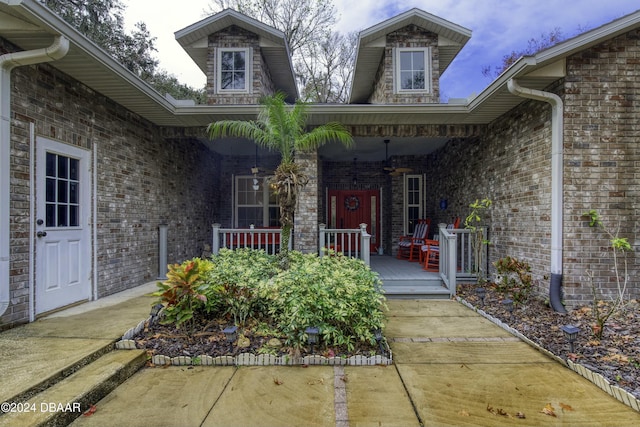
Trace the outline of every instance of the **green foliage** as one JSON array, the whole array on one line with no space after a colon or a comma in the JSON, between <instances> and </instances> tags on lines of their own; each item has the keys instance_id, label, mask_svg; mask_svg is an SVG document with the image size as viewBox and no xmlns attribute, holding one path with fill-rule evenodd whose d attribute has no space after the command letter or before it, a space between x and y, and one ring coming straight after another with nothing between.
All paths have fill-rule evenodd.
<instances>
[{"instance_id":1,"label":"green foliage","mask_svg":"<svg viewBox=\"0 0 640 427\"><path fill-rule=\"evenodd\" d=\"M206 285L206 277L211 268L211 262L195 258L179 264L168 265L167 281L157 283L159 290L152 295L160 297L157 302L162 304L165 308L162 323L169 324L174 324L178 327L184 326L187 334L193 333L193 317L196 310L204 305L207 299L202 290Z\"/></svg>"},{"instance_id":2,"label":"green foliage","mask_svg":"<svg viewBox=\"0 0 640 427\"><path fill-rule=\"evenodd\" d=\"M532 290L532 277L530 273L531 269L530 265L526 262L518 260L515 258L507 256L493 263L502 279L496 283L496 290L502 293L510 294L515 304L524 304L528 299Z\"/></svg>"},{"instance_id":3,"label":"green foliage","mask_svg":"<svg viewBox=\"0 0 640 427\"><path fill-rule=\"evenodd\" d=\"M311 131L307 131L308 105L298 100L293 106L286 104L286 95L282 93L264 97L261 101L262 106L257 120L244 121L226 120L210 123L207 128L207 132L212 140L231 136L251 139L258 145L281 154L282 158L272 182L275 186L280 208L280 221L282 228L281 249L282 256L287 257L289 240L299 193L308 182L308 178L294 162L295 153L312 151L331 141L341 142L348 147L353 144L352 136L341 124L333 122L314 127ZM283 265L287 265L289 261L285 259Z\"/></svg>"},{"instance_id":4,"label":"green foliage","mask_svg":"<svg viewBox=\"0 0 640 427\"><path fill-rule=\"evenodd\" d=\"M121 0L39 0L75 28L103 49L126 68L151 85L163 95L168 93L177 99L192 99L199 103L205 103L205 95L204 88L198 90L180 83L175 76L170 74L166 70L158 69L158 60L154 57L156 37L152 37L144 22L135 23L135 30L129 33L124 28L124 15L126 7Z\"/></svg>"},{"instance_id":5,"label":"green foliage","mask_svg":"<svg viewBox=\"0 0 640 427\"><path fill-rule=\"evenodd\" d=\"M362 261L339 255L320 257L292 252L289 269L276 276L269 282L263 282L260 287L261 296L268 301L268 314L273 317L286 338L286 344L299 348L307 341L305 329L310 326L319 326L324 343L329 346L345 346L352 351L359 342L375 343L373 330L382 328L385 317L383 312L385 299L380 290L380 282L376 273L372 272Z\"/></svg>"},{"instance_id":6,"label":"green foliage","mask_svg":"<svg viewBox=\"0 0 640 427\"><path fill-rule=\"evenodd\" d=\"M594 334L598 339L602 338L607 320L622 307L625 296L628 283L628 267L626 257L626 252L631 251L632 247L626 238L619 237L619 226L614 232L605 226L599 213L596 210L592 209L582 214L589 219L589 226L593 228L598 228L608 235L612 250L612 255L617 289L617 294L609 304L603 302L599 296L596 287L594 279L594 273L591 271L587 271L593 296L593 310L595 323L592 327Z\"/></svg>"},{"instance_id":7,"label":"green foliage","mask_svg":"<svg viewBox=\"0 0 640 427\"><path fill-rule=\"evenodd\" d=\"M255 335L272 335L284 338L287 345L300 349L307 341L305 329L311 326L319 326L324 344L328 346L343 346L352 351L361 343L376 344L372 330L383 329L384 321L385 298L381 291L381 283L376 273L372 272L362 261L340 255L320 257L295 251L289 253L289 268L285 270L279 269L277 256L266 254L263 250L239 249L234 251L223 249L209 260L195 259L171 266L165 282L157 284L161 289L155 294L166 307L163 322L191 326L190 322L198 316L210 317L214 314L233 318L234 323L242 327L250 323L256 326Z\"/></svg>"},{"instance_id":8,"label":"green foliage","mask_svg":"<svg viewBox=\"0 0 640 427\"><path fill-rule=\"evenodd\" d=\"M212 267L208 285L204 291L208 301L208 312L220 312L232 316L236 325L244 326L248 317L254 315L256 311L262 308L256 292L259 284L267 280L276 274L278 270L273 256L267 255L264 251L252 250L248 248L234 250L222 249L219 254L211 259Z\"/></svg>"},{"instance_id":9,"label":"green foliage","mask_svg":"<svg viewBox=\"0 0 640 427\"><path fill-rule=\"evenodd\" d=\"M483 282L486 278L484 252L483 247L491 243L486 238L484 229L481 225L483 220L483 212L492 206L492 200L485 198L481 200L477 199L468 206L472 209L464 221L464 228L471 230L471 243L474 259L472 272L477 275L478 282Z\"/></svg>"}]
</instances>

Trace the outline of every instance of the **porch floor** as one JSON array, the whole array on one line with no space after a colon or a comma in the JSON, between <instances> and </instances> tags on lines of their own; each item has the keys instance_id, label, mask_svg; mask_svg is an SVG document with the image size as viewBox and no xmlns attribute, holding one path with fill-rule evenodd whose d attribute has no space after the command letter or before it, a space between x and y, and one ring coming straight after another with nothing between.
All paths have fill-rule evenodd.
<instances>
[{"instance_id":1,"label":"porch floor","mask_svg":"<svg viewBox=\"0 0 640 427\"><path fill-rule=\"evenodd\" d=\"M372 254L370 258L370 268L378 274L383 283L383 288L387 297L392 298L418 298L441 299L448 299L450 296L449 290L445 287L438 273L425 271L420 263L397 259L395 256L385 255L374 255Z\"/></svg>"}]
</instances>

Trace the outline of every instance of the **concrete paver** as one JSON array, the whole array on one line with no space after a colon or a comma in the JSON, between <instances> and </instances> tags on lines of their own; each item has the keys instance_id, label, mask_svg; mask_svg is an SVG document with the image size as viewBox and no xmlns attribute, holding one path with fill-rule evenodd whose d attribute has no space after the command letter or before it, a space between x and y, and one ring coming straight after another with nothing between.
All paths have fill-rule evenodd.
<instances>
[{"instance_id":1,"label":"concrete paver","mask_svg":"<svg viewBox=\"0 0 640 427\"><path fill-rule=\"evenodd\" d=\"M74 426L285 426L429 426L595 425L640 426L640 413L619 402L582 377L518 340L506 331L455 301L411 300L391 300L388 325L385 332L394 354L394 366L344 367L319 366L301 367L284 366L238 367L159 367L143 369L96 404L96 413L76 419ZM20 382L28 383L73 363L73 351L77 358L123 333L148 315L151 298L132 296L113 305L90 310L76 309L0 334L0 390L10 397ZM548 404L556 416L542 412ZM519 412L526 418L516 418Z\"/></svg>"},{"instance_id":2,"label":"concrete paver","mask_svg":"<svg viewBox=\"0 0 640 427\"><path fill-rule=\"evenodd\" d=\"M500 337L509 338L514 337L510 333L497 326L488 320L478 316L474 318L462 316L451 316L447 317L437 316L415 316L413 317L393 317L389 319L385 329L385 336L397 338L407 337L412 338L465 338Z\"/></svg>"},{"instance_id":3,"label":"concrete paver","mask_svg":"<svg viewBox=\"0 0 640 427\"><path fill-rule=\"evenodd\" d=\"M558 364L467 364L453 363L449 365L399 364L398 369L425 426L568 426L638 426L640 419L640 414L609 396L588 381ZM548 403L554 408L555 417L542 412ZM496 414L500 409L509 415L494 415L487 407L492 407ZM516 417L518 411L527 418L521 419Z\"/></svg>"},{"instance_id":4,"label":"concrete paver","mask_svg":"<svg viewBox=\"0 0 640 427\"><path fill-rule=\"evenodd\" d=\"M90 416L81 416L70 425L87 427L92 426L102 427L107 426L154 427L163 426L199 426L209 413L212 407L222 393L235 371L234 367L219 367L215 368L203 367L170 367L145 369L136 374L96 404L96 411Z\"/></svg>"},{"instance_id":5,"label":"concrete paver","mask_svg":"<svg viewBox=\"0 0 640 427\"><path fill-rule=\"evenodd\" d=\"M525 343L521 342L503 342L488 341L484 342L443 342L417 343L395 342L391 344L395 364L430 364L434 365L455 363L466 364L485 364L498 363L502 364L525 363L557 363Z\"/></svg>"},{"instance_id":6,"label":"concrete paver","mask_svg":"<svg viewBox=\"0 0 640 427\"><path fill-rule=\"evenodd\" d=\"M345 368L346 377L349 426L353 427L368 426L376 427L397 426L407 427L420 425L418 418L412 406L400 377L394 366L368 366L366 367L349 367Z\"/></svg>"},{"instance_id":7,"label":"concrete paver","mask_svg":"<svg viewBox=\"0 0 640 427\"><path fill-rule=\"evenodd\" d=\"M239 368L219 400L214 406L202 425L203 427L228 426L326 426L335 424L334 399L334 368L327 366L310 366L306 368L289 366L271 366L257 367L252 366Z\"/></svg>"}]
</instances>

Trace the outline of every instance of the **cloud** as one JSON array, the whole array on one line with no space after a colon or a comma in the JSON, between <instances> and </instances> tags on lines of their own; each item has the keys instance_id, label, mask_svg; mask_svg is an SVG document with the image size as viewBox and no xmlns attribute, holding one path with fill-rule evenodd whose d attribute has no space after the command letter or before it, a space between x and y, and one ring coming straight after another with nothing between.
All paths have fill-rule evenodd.
<instances>
[{"instance_id":1,"label":"cloud","mask_svg":"<svg viewBox=\"0 0 640 427\"><path fill-rule=\"evenodd\" d=\"M472 38L442 77L440 90L450 97L466 97L474 93L478 93L491 82L480 73L483 66L500 64L503 56L513 51L525 48L529 39L538 37L559 27L565 35L574 35L579 28L594 28L634 11L639 7L629 0L574 0L570 2L560 2L556 0L394 0L333 0L340 18L335 29L344 33L362 30L415 7L472 30ZM161 66L184 82L195 87L203 87L206 78L176 42L173 33L202 19L204 10L208 8L210 0L186 0L179 4L168 0L124 0L126 6L125 17L128 25L132 26L137 20L146 22L151 34L157 38L158 57L161 62Z\"/></svg>"}]
</instances>

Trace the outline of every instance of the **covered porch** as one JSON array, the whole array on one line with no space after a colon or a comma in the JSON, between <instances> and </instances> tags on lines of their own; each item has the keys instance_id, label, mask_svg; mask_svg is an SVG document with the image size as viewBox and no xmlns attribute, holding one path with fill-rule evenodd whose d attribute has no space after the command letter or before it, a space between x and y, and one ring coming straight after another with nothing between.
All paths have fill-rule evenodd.
<instances>
[{"instance_id":1,"label":"covered porch","mask_svg":"<svg viewBox=\"0 0 640 427\"><path fill-rule=\"evenodd\" d=\"M322 257L337 252L360 259L379 275L386 295L390 298L410 298L447 299L456 294L457 283L474 282L478 279L471 271L475 261L472 249L470 230L458 229L449 231L444 223L439 225L440 244L439 271L426 271L422 262L412 262L389 255L378 254L371 251L371 236L367 231L367 225L362 223L359 229L327 229L324 224L320 224L318 232L318 255ZM248 229L230 228L221 228L219 224L213 224L212 253L217 254L221 248L235 249L247 247L273 253L279 252L280 229L263 229L252 227ZM486 261L486 244L481 258Z\"/></svg>"}]
</instances>

